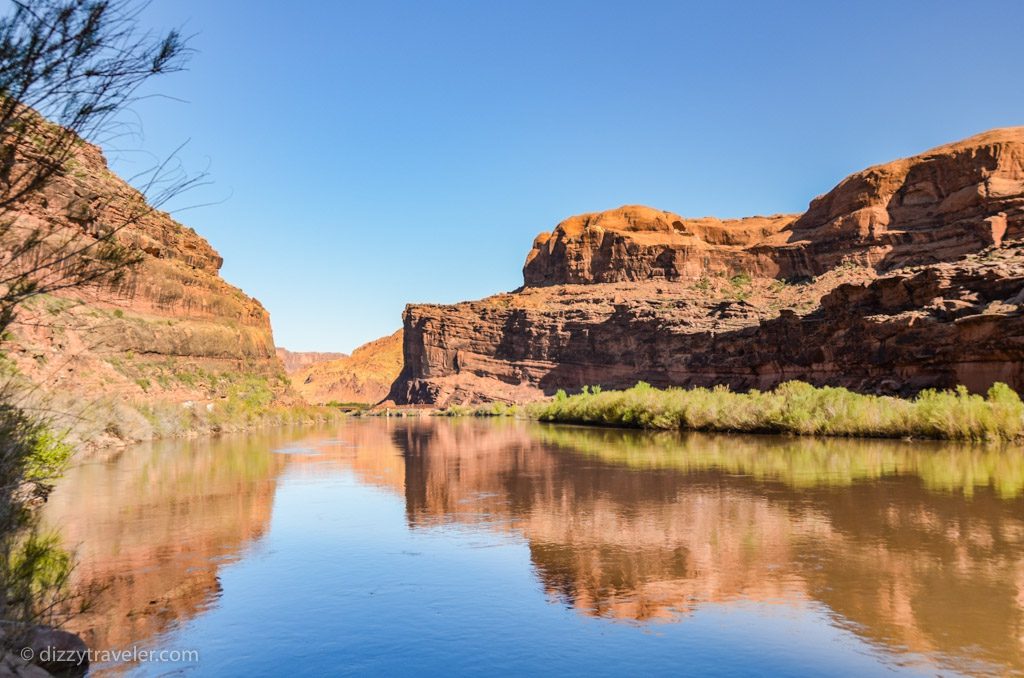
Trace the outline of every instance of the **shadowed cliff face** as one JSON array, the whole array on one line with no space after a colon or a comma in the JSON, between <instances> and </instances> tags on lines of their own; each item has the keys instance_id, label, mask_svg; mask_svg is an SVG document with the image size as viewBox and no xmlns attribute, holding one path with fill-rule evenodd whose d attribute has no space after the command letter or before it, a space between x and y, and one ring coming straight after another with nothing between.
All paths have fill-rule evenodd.
<instances>
[{"instance_id":1,"label":"shadowed cliff face","mask_svg":"<svg viewBox=\"0 0 1024 678\"><path fill-rule=\"evenodd\" d=\"M625 388L643 380L659 386L728 385L735 388L768 388L791 378L867 391L910 394L927 387L946 387L961 383L980 391L999 380L1024 389L1021 314L1024 290L1024 252L1016 239L1024 236L1024 127L994 131L855 174L812 202L806 214L733 220L691 219L637 205L572 218L537 238L524 266L525 289L477 301L451 305L410 305L405 312L403 371L389 394L398 403L445 405L493 400L526 401L588 385Z\"/></svg>"},{"instance_id":2,"label":"shadowed cliff face","mask_svg":"<svg viewBox=\"0 0 1024 678\"><path fill-rule=\"evenodd\" d=\"M986 666L997 672L1024 669L1024 574L1024 470L1018 450L897 443L636 434L551 427L446 423L404 425L393 434L406 462L405 493L410 524L425 528L454 521L520 533L528 540L533 565L550 598L588 615L635 621L678 620L705 604L756 601L795 606L824 605L834 623L892 651L922 654L950 669Z\"/></svg>"}]
</instances>

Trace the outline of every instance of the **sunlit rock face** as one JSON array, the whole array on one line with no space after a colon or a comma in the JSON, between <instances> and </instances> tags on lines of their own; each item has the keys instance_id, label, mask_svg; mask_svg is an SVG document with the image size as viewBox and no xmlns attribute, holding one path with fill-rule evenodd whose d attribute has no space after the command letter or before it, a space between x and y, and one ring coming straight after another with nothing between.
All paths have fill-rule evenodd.
<instances>
[{"instance_id":1,"label":"sunlit rock face","mask_svg":"<svg viewBox=\"0 0 1024 678\"><path fill-rule=\"evenodd\" d=\"M643 206L625 206L614 210L571 217L536 239L524 265L524 283L529 286L679 279L740 272L761 276L788 278L818 276L842 264L856 263L887 269L900 265L932 263L951 260L1024 233L1024 127L997 129L911 157L876 166L849 176L829 192L812 200L805 214L760 216L742 219L688 218Z\"/></svg>"},{"instance_id":2,"label":"sunlit rock face","mask_svg":"<svg viewBox=\"0 0 1024 678\"><path fill-rule=\"evenodd\" d=\"M281 361L286 373L290 375L317 364L348 357L346 353L327 352L291 351L285 348L276 347L276 355Z\"/></svg>"},{"instance_id":3,"label":"sunlit rock face","mask_svg":"<svg viewBox=\"0 0 1024 678\"><path fill-rule=\"evenodd\" d=\"M56 409L64 412L85 401L107 400L102 409L121 408L110 419L123 425L125 437L132 437L132 426L147 427L138 403L213 402L225 395L228 384L250 376L266 380L278 392L284 391L283 370L275 352L269 315L260 302L225 281L219 274L223 259L204 238L163 211L147 204L144 196L112 172L98 147L78 139L63 172L56 173L39 191L31 192L2 216L14 222L7 239L0 239L0 253L8 253L36 228L50 233L45 250L73 253L64 265L74 267L76 256L87 256L100 238L111 236L141 261L116 284L67 290L32 300L24 308L5 352L23 376L63 402ZM14 172L40 161L32 144L26 143L16 156ZM56 127L43 125L39 134L54 134ZM105 419L94 433L104 433ZM95 410L88 418L100 418Z\"/></svg>"},{"instance_id":4,"label":"sunlit rock face","mask_svg":"<svg viewBox=\"0 0 1024 678\"><path fill-rule=\"evenodd\" d=\"M812 202L804 215L779 215L735 220L693 219L639 205L570 218L537 238L525 262L523 290L454 305L409 305L404 316L404 369L389 394L398 403L445 405L493 400L526 401L588 385L623 388L641 380L664 386L727 384L735 388L768 388L791 378L867 391L904 393L963 383L979 391L1000 380L1024 389L1022 305L1024 285L1024 253L1018 241L1024 234L1024 127L993 131L854 174Z\"/></svg>"},{"instance_id":5,"label":"sunlit rock face","mask_svg":"<svg viewBox=\"0 0 1024 678\"><path fill-rule=\"evenodd\" d=\"M388 394L390 387L402 368L402 330L390 335L371 341L355 349L351 355L315 363L296 371L291 378L295 390L308 402L319 404L336 403L352 403L375 404Z\"/></svg>"}]
</instances>

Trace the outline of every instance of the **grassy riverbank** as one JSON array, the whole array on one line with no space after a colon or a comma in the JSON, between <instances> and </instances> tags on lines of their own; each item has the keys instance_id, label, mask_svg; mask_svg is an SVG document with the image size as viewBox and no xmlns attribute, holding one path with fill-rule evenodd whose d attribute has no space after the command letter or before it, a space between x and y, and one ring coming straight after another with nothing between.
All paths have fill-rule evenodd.
<instances>
[{"instance_id":1,"label":"grassy riverbank","mask_svg":"<svg viewBox=\"0 0 1024 678\"><path fill-rule=\"evenodd\" d=\"M782 384L773 391L737 393L724 388L658 389L644 383L623 391L603 391L597 387L571 397L560 391L552 400L530 406L527 410L532 417L542 421L655 429L861 437L902 438L906 437L957 440L1010 440L1020 438L1024 430L1024 405L1017 393L1004 384L995 384L985 396L970 394L962 387L952 391L927 390L912 399L858 394L842 388L818 387L795 381Z\"/></svg>"}]
</instances>

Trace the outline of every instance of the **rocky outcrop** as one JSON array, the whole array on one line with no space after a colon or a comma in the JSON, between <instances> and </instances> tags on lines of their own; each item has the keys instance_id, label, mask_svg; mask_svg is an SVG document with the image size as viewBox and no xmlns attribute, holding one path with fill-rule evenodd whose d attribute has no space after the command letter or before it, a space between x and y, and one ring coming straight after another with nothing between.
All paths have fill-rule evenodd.
<instances>
[{"instance_id":1,"label":"rocky outcrop","mask_svg":"<svg viewBox=\"0 0 1024 678\"><path fill-rule=\"evenodd\" d=\"M675 214L635 204L604 212L575 216L560 223L552 233L541 233L535 240L524 266L524 281L526 286L642 281L655 279L671 281L716 274L733 274L740 271L774 272L775 262L755 247L778 235L797 218L794 214L723 221L712 218L686 219Z\"/></svg>"},{"instance_id":2,"label":"rocky outcrop","mask_svg":"<svg viewBox=\"0 0 1024 678\"><path fill-rule=\"evenodd\" d=\"M336 352L293 352L281 347L277 347L276 352L277 357L281 361L286 373L291 374L320 363L346 358L348 354Z\"/></svg>"},{"instance_id":3,"label":"rocky outcrop","mask_svg":"<svg viewBox=\"0 0 1024 678\"><path fill-rule=\"evenodd\" d=\"M886 269L901 265L947 261L1024 234L1024 127L994 130L908 158L870 168L849 177L825 195L815 198L804 215L779 215L732 220L709 218L692 219L642 206L626 206L612 211L571 217L537 238L523 268L526 286L652 280L677 280L707 275L743 273L789 279L816 276L845 263Z\"/></svg>"},{"instance_id":4,"label":"rocky outcrop","mask_svg":"<svg viewBox=\"0 0 1024 678\"><path fill-rule=\"evenodd\" d=\"M309 402L316 404L337 403L352 403L373 404L379 402L387 395L392 384L402 368L402 330L390 335L367 343L354 350L351 356L316 364L299 371L292 376L292 383L299 394Z\"/></svg>"},{"instance_id":5,"label":"rocky outcrop","mask_svg":"<svg viewBox=\"0 0 1024 678\"><path fill-rule=\"evenodd\" d=\"M3 215L14 223L0 243L0 253L6 255L36 229L52 234L45 246L89 254L88 247L111 235L141 261L115 284L60 292L35 298L25 305L4 352L23 378L64 402L56 408L66 412L69 404L104 402L104 408L139 411L157 401L190 407L214 411L240 381L259 379L273 392L281 394L286 384L280 361L276 358L269 315L259 302L220 278L221 257L202 236L146 203L144 196L111 172L99 148L78 139L65 168ZM22 149L18 163L40 162L29 150ZM144 428L151 412L133 418ZM122 412L111 415L111 425L125 418ZM74 255L65 264L75 265Z\"/></svg>"},{"instance_id":6,"label":"rocky outcrop","mask_svg":"<svg viewBox=\"0 0 1024 678\"><path fill-rule=\"evenodd\" d=\"M537 238L524 266L525 287L514 293L456 305L410 305L405 311L404 368L390 395L399 403L446 405L490 400L525 401L588 385L627 387L642 379L658 386L728 385L737 389L768 388L791 378L864 390L910 394L925 388L963 384L978 391L999 380L1024 389L1024 248L1015 240L1024 236L1024 127L998 130L857 173L812 202L806 214L732 220L688 219L649 208L629 206L603 213L576 216Z\"/></svg>"}]
</instances>

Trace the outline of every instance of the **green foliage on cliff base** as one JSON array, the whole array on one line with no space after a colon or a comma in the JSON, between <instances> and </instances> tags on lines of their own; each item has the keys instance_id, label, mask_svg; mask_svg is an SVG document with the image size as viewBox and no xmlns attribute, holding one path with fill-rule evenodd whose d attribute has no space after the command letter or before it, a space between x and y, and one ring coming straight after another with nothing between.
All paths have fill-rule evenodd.
<instances>
[{"instance_id":1,"label":"green foliage on cliff base","mask_svg":"<svg viewBox=\"0 0 1024 678\"><path fill-rule=\"evenodd\" d=\"M660 429L836 436L900 438L905 437L977 441L1018 439L1024 432L1024 405L1017 393L1001 382L993 385L985 396L970 393L962 386L950 391L925 390L912 399L858 394L843 388L814 386L792 380L771 391L732 392L726 387L683 389L658 389L642 382L624 391L603 391L598 388L570 396L561 391L551 400L531 406L528 413L542 421Z\"/></svg>"}]
</instances>

